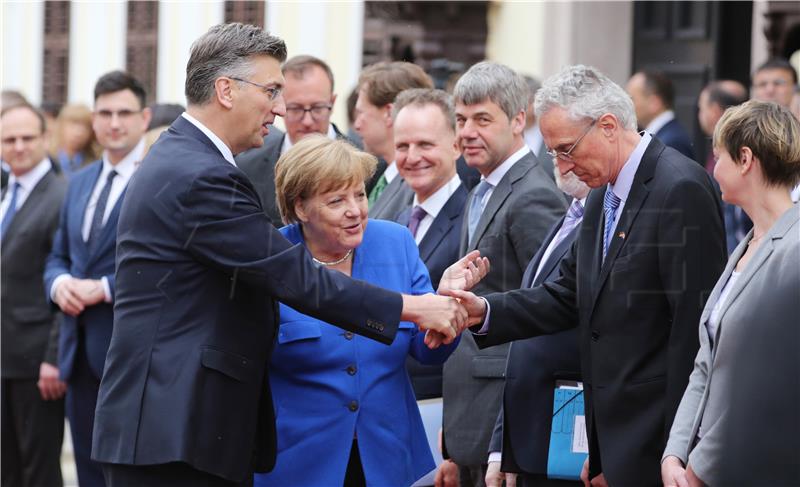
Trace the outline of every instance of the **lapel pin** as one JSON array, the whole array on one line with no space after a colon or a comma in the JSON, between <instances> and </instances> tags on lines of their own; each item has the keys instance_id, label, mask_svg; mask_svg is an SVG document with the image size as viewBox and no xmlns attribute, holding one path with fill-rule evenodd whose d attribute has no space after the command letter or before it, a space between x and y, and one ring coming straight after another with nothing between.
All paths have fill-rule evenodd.
<instances>
[{"instance_id":1,"label":"lapel pin","mask_svg":"<svg viewBox=\"0 0 800 487\"><path fill-rule=\"evenodd\" d=\"M622 232L619 232L618 237L622 239L625 239L626 237L626 235L624 231L620 231Z\"/></svg>"}]
</instances>

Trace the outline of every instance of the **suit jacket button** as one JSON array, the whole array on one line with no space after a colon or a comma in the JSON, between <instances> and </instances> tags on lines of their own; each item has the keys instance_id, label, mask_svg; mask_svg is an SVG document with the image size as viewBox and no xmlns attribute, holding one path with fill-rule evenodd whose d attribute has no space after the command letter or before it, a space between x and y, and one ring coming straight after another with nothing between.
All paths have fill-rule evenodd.
<instances>
[{"instance_id":1,"label":"suit jacket button","mask_svg":"<svg viewBox=\"0 0 800 487\"><path fill-rule=\"evenodd\" d=\"M357 368L353 363L346 368L348 374L352 376L356 374L357 370Z\"/></svg>"},{"instance_id":2,"label":"suit jacket button","mask_svg":"<svg viewBox=\"0 0 800 487\"><path fill-rule=\"evenodd\" d=\"M591 332L591 337L592 341L596 342L598 341L600 336L598 332L594 331Z\"/></svg>"},{"instance_id":3,"label":"suit jacket button","mask_svg":"<svg viewBox=\"0 0 800 487\"><path fill-rule=\"evenodd\" d=\"M344 338L347 340L352 340L354 335L352 332L347 331L347 332L344 333Z\"/></svg>"},{"instance_id":4,"label":"suit jacket button","mask_svg":"<svg viewBox=\"0 0 800 487\"><path fill-rule=\"evenodd\" d=\"M354 400L350 402L348 408L351 412L354 412L358 410L358 402Z\"/></svg>"}]
</instances>

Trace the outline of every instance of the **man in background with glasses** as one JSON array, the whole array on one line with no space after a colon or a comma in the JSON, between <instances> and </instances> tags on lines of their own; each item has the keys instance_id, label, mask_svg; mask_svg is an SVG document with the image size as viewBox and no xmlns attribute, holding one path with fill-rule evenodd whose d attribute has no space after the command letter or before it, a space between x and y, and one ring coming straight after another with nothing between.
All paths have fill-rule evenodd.
<instances>
[{"instance_id":1,"label":"man in background with glasses","mask_svg":"<svg viewBox=\"0 0 800 487\"><path fill-rule=\"evenodd\" d=\"M274 179L274 166L278 159L302 138L310 134L322 134L332 138L346 138L330 120L333 107L337 97L334 91L334 78L330 68L323 60L307 55L299 55L291 58L282 65L282 72L285 78L285 85L282 91L286 106L285 118L286 134L272 126L269 133L264 139L264 146L250 150L236 157L237 164L248 176L258 192L265 212L277 227L282 226L279 212L276 205Z\"/></svg>"},{"instance_id":2,"label":"man in background with glasses","mask_svg":"<svg viewBox=\"0 0 800 487\"><path fill-rule=\"evenodd\" d=\"M145 103L145 91L141 83L127 73L115 71L101 77L96 84L92 124L98 141L104 149L102 158L76 173L70 181L53 247L45 268L45 287L51 299L64 314L60 329L58 360L60 376L68 385L66 411L70 424L79 485L98 486L105 485L100 465L90 459L94 414L98 391L112 331L115 296L115 263L117 226L120 210L129 181L145 153L143 137L150 119L150 112Z\"/></svg>"}]
</instances>

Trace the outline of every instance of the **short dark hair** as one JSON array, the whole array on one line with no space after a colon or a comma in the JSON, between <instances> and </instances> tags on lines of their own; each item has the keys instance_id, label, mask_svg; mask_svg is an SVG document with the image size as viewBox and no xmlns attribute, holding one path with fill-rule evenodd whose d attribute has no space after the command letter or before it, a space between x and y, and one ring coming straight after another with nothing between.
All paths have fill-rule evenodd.
<instances>
[{"instance_id":1,"label":"short dark hair","mask_svg":"<svg viewBox=\"0 0 800 487\"><path fill-rule=\"evenodd\" d=\"M796 85L798 82L798 76L797 72L793 66L785 59L781 58L773 58L768 60L759 66L754 72L753 77L760 72L766 70L772 70L777 69L784 70L790 73L792 77L793 83Z\"/></svg>"},{"instance_id":2,"label":"short dark hair","mask_svg":"<svg viewBox=\"0 0 800 487\"><path fill-rule=\"evenodd\" d=\"M262 55L272 57L281 63L286 60L287 51L284 41L261 28L253 25L238 23L228 23L213 26L192 44L188 63L186 69L185 94L189 105L206 105L213 97L215 80L222 76L248 78L253 70L252 57Z\"/></svg>"},{"instance_id":3,"label":"short dark hair","mask_svg":"<svg viewBox=\"0 0 800 487\"><path fill-rule=\"evenodd\" d=\"M26 109L32 112L38 119L40 123L41 131L40 133L43 134L46 132L46 120L42 112L34 106L27 103L22 103L2 108L0 112L0 118L1 118L10 112L19 109Z\"/></svg>"},{"instance_id":4,"label":"short dark hair","mask_svg":"<svg viewBox=\"0 0 800 487\"><path fill-rule=\"evenodd\" d=\"M708 103L718 105L723 111L732 106L736 106L741 104L748 100L746 93L746 91L741 94L735 93L725 88L725 81L714 81L707 86L706 88L708 96Z\"/></svg>"},{"instance_id":5,"label":"short dark hair","mask_svg":"<svg viewBox=\"0 0 800 487\"><path fill-rule=\"evenodd\" d=\"M393 62L380 62L366 67L362 72L359 79L359 90L364 89L368 100L373 106L381 107L394 102L398 94L404 90L414 88L434 88L433 82L420 66L411 63L400 61Z\"/></svg>"},{"instance_id":6,"label":"short dark hair","mask_svg":"<svg viewBox=\"0 0 800 487\"><path fill-rule=\"evenodd\" d=\"M316 66L320 68L324 71L330 82L332 92L334 88L334 77L331 69L327 63L316 57L309 55L298 55L289 59L282 65L282 74L292 73L299 77L303 77L308 68L312 66Z\"/></svg>"},{"instance_id":7,"label":"short dark hair","mask_svg":"<svg viewBox=\"0 0 800 487\"><path fill-rule=\"evenodd\" d=\"M94 97L95 103L100 96L125 90L129 90L139 99L141 109L146 108L146 92L144 86L135 78L127 72L117 70L108 73L100 77L96 83L94 91Z\"/></svg>"},{"instance_id":8,"label":"short dark hair","mask_svg":"<svg viewBox=\"0 0 800 487\"><path fill-rule=\"evenodd\" d=\"M644 76L646 93L655 95L660 99L669 110L674 106L674 89L672 81L663 72L654 70L643 70L639 72Z\"/></svg>"}]
</instances>

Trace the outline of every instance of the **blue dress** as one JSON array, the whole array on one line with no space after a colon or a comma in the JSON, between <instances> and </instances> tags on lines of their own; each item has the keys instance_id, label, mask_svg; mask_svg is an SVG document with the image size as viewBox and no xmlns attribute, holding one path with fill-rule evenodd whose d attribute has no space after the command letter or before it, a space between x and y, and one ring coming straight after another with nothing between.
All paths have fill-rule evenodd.
<instances>
[{"instance_id":1,"label":"blue dress","mask_svg":"<svg viewBox=\"0 0 800 487\"><path fill-rule=\"evenodd\" d=\"M280 303L280 324L277 343L271 357L269 372L276 416L278 449L276 465L271 473L255 475L255 486L276 486L329 487L342 485L353 441L356 437L367 484L371 486L407 487L435 467L405 365L405 359L409 354L424 364L442 364L456 347L457 342L431 351L423 344L424 335L411 323L402 321L393 343L388 346L351 333L303 314ZM432 291L428 272L419 256L416 244L406 228L389 221L369 220L361 245L354 251L352 277L389 289L409 294L423 294ZM294 224L279 230L293 243L303 243L300 227Z\"/></svg>"}]
</instances>

